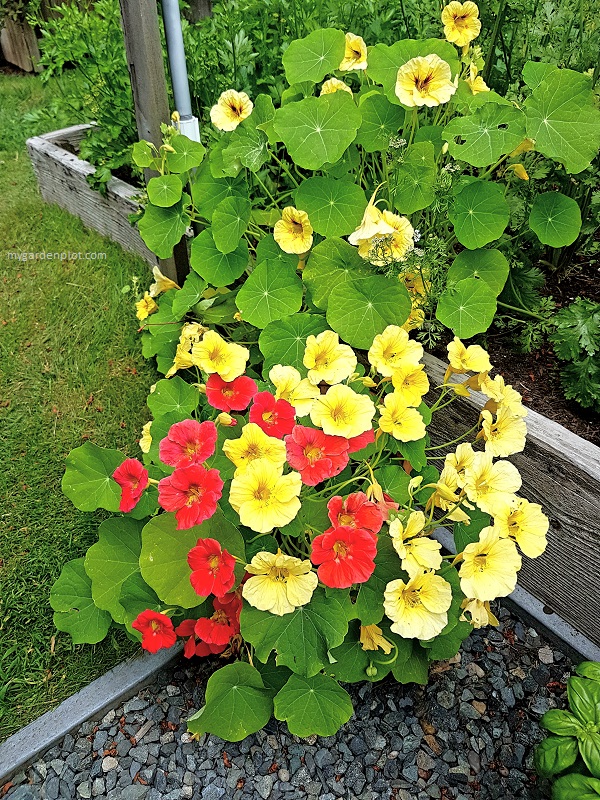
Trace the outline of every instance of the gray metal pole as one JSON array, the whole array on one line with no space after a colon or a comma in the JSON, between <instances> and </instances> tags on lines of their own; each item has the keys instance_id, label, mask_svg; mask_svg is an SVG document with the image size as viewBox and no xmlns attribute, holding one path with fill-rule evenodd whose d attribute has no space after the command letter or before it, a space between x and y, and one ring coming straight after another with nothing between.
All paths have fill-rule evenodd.
<instances>
[{"instance_id":1,"label":"gray metal pole","mask_svg":"<svg viewBox=\"0 0 600 800\"><path fill-rule=\"evenodd\" d=\"M162 9L173 90L176 109L184 126L189 127L185 124L193 119L190 93L181 22L178 0L162 0Z\"/></svg>"}]
</instances>

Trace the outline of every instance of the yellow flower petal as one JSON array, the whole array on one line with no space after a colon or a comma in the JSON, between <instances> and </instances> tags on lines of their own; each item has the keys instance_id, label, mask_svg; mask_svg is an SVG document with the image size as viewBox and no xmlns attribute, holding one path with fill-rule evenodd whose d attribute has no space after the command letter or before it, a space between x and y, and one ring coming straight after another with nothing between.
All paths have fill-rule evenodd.
<instances>
[{"instance_id":1,"label":"yellow flower petal","mask_svg":"<svg viewBox=\"0 0 600 800\"><path fill-rule=\"evenodd\" d=\"M451 66L434 53L424 57L418 56L410 60L398 70L395 93L402 104L409 107L419 107L423 106L432 107L448 102L456 91L457 85L451 79Z\"/></svg>"},{"instance_id":2,"label":"yellow flower petal","mask_svg":"<svg viewBox=\"0 0 600 800\"><path fill-rule=\"evenodd\" d=\"M253 103L245 92L237 92L236 90L230 89L221 94L217 103L210 109L210 118L214 125L219 129L225 131L232 131L245 119L252 113L253 107Z\"/></svg>"},{"instance_id":3,"label":"yellow flower petal","mask_svg":"<svg viewBox=\"0 0 600 800\"><path fill-rule=\"evenodd\" d=\"M321 87L320 96L334 93L338 91L345 91L351 95L353 94L351 88L345 83L337 78L333 77L324 82Z\"/></svg>"},{"instance_id":4,"label":"yellow flower petal","mask_svg":"<svg viewBox=\"0 0 600 800\"><path fill-rule=\"evenodd\" d=\"M493 527L486 527L480 533L479 542L468 544L463 553L463 561L460 568L461 589L467 597L487 601L506 596L514 590L517 580L517 573L521 566L522 561L512 540L500 537Z\"/></svg>"},{"instance_id":5,"label":"yellow flower petal","mask_svg":"<svg viewBox=\"0 0 600 800\"><path fill-rule=\"evenodd\" d=\"M385 613L392 622L391 630L404 638L416 638L424 640L430 640L439 634L448 622L447 612L452 602L452 591L449 583L440 576L422 572L413 577L406 583L402 580L396 580L388 583L384 593L384 605Z\"/></svg>"},{"instance_id":6,"label":"yellow flower petal","mask_svg":"<svg viewBox=\"0 0 600 800\"><path fill-rule=\"evenodd\" d=\"M448 41L455 44L459 47L463 47L469 44L479 35L481 28L481 22L479 19L479 10L476 4L469 0L463 3L453 0L442 11L441 19L444 26L444 35Z\"/></svg>"},{"instance_id":7,"label":"yellow flower petal","mask_svg":"<svg viewBox=\"0 0 600 800\"><path fill-rule=\"evenodd\" d=\"M201 341L193 345L192 350L193 363L208 374L217 373L224 380L230 382L244 373L249 356L249 349L235 343L226 342L216 331L209 330L204 335Z\"/></svg>"},{"instance_id":8,"label":"yellow flower petal","mask_svg":"<svg viewBox=\"0 0 600 800\"><path fill-rule=\"evenodd\" d=\"M313 240L313 229L306 212L291 206L287 206L282 213L282 219L277 221L275 225L273 234L275 240L284 252L299 255L307 252L311 248Z\"/></svg>"},{"instance_id":9,"label":"yellow flower petal","mask_svg":"<svg viewBox=\"0 0 600 800\"><path fill-rule=\"evenodd\" d=\"M398 326L390 325L380 334L376 335L368 352L369 363L384 377L391 377L395 371L407 365L417 365L423 356L423 346L410 338L406 330Z\"/></svg>"},{"instance_id":10,"label":"yellow flower petal","mask_svg":"<svg viewBox=\"0 0 600 800\"><path fill-rule=\"evenodd\" d=\"M332 331L328 330L315 336L311 335L307 337L303 361L304 366L308 368L308 380L315 386L322 382L333 384L339 383L352 375L357 365L357 358L352 348L339 342L339 336Z\"/></svg>"},{"instance_id":11,"label":"yellow flower petal","mask_svg":"<svg viewBox=\"0 0 600 800\"><path fill-rule=\"evenodd\" d=\"M250 463L258 459L266 459L281 472L286 460L286 452L285 443L277 438L268 436L256 423L249 423L243 426L241 438L233 439L226 439L223 445L223 452L237 467L237 474L243 472Z\"/></svg>"},{"instance_id":12,"label":"yellow flower petal","mask_svg":"<svg viewBox=\"0 0 600 800\"><path fill-rule=\"evenodd\" d=\"M242 591L243 597L252 605L260 610L267 611L279 616L293 612L297 607L307 604L310 600L318 582L317 574L312 571L312 562L285 555L279 550L278 553L261 552L254 556L250 564L246 565L246 570L253 576L246 581Z\"/></svg>"},{"instance_id":13,"label":"yellow flower petal","mask_svg":"<svg viewBox=\"0 0 600 800\"><path fill-rule=\"evenodd\" d=\"M151 295L147 291L143 298L135 304L136 310L136 316L138 320L142 321L146 319L150 314L154 313L158 310L158 306Z\"/></svg>"},{"instance_id":14,"label":"yellow flower petal","mask_svg":"<svg viewBox=\"0 0 600 800\"><path fill-rule=\"evenodd\" d=\"M375 414L375 407L372 401L368 396L356 393L350 387L338 384L329 388L325 395L321 395L315 402L311 410L310 417L314 425L323 429L324 433L328 435L352 438L364 433L371 428L373 418Z\"/></svg>"},{"instance_id":15,"label":"yellow flower petal","mask_svg":"<svg viewBox=\"0 0 600 800\"><path fill-rule=\"evenodd\" d=\"M229 498L232 506L239 514L241 523L259 533L267 533L278 527L282 527L290 523L296 516L301 506L298 498L302 485L300 473L292 472L283 476L280 470L267 459L257 459L250 462L241 473L237 471L232 481Z\"/></svg>"},{"instance_id":16,"label":"yellow flower petal","mask_svg":"<svg viewBox=\"0 0 600 800\"><path fill-rule=\"evenodd\" d=\"M402 396L394 391L384 397L384 405L379 407L381 414L379 421L379 427L385 432L390 434L396 439L403 442L418 441L426 435L426 427L422 416L417 409L407 406Z\"/></svg>"},{"instance_id":17,"label":"yellow flower petal","mask_svg":"<svg viewBox=\"0 0 600 800\"><path fill-rule=\"evenodd\" d=\"M344 57L339 66L339 71L362 70L367 69L367 47L362 37L348 32L345 37L345 52Z\"/></svg>"}]
</instances>

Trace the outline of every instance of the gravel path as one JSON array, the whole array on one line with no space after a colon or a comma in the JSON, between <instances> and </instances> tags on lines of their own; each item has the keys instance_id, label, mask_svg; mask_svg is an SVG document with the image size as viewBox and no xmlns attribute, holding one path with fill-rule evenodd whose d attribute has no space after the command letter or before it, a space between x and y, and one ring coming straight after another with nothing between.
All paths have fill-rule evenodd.
<instances>
[{"instance_id":1,"label":"gravel path","mask_svg":"<svg viewBox=\"0 0 600 800\"><path fill-rule=\"evenodd\" d=\"M300 798L311 800L370 800L394 798L398 800L544 800L549 788L536 779L532 766L532 746L543 737L537 721L548 708L564 706L565 681L571 667L569 659L503 608L500 629L475 632L456 659L433 666L429 687L403 687L391 682L351 686L356 715L335 737L299 739L289 734L284 724L271 722L265 730L233 745L210 735L195 743L186 732L185 719L202 705L205 682L212 667L208 662L182 663L158 675L156 683L95 722L89 722L48 752L32 767L14 777L10 789L0 787L2 800L86 800L93 797L114 800L217 800L221 798L274 800Z\"/></svg>"}]
</instances>

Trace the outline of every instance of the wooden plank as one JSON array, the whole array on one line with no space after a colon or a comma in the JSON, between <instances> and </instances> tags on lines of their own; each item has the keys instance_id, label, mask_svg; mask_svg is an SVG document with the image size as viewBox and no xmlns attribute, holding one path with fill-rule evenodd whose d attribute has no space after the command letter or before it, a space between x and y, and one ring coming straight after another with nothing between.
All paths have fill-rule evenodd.
<instances>
[{"instance_id":1,"label":"wooden plank","mask_svg":"<svg viewBox=\"0 0 600 800\"><path fill-rule=\"evenodd\" d=\"M27 21L17 22L7 17L4 22L4 26L0 31L0 47L6 61L27 72L40 71L38 64L40 58L40 54L35 33Z\"/></svg>"},{"instance_id":2,"label":"wooden plank","mask_svg":"<svg viewBox=\"0 0 600 800\"><path fill-rule=\"evenodd\" d=\"M600 604L600 449L551 420L530 409L527 418L528 435L525 451L510 458L522 475L523 487L520 494L541 505L550 519L547 551L537 559L523 558L523 567L519 574L519 584L549 608L591 639L596 645L600 645L600 618L594 611ZM488 399L479 393L473 393L472 398L459 400L435 414L430 428L434 444L452 440L474 424L479 411ZM436 358L425 355L426 369L432 385L441 385L447 365Z\"/></svg>"}]
</instances>

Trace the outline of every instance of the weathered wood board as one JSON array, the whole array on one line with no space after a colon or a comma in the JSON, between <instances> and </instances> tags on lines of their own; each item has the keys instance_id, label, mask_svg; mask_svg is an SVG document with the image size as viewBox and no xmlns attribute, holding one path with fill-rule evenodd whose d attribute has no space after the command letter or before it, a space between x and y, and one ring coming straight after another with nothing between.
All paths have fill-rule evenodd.
<instances>
[{"instance_id":1,"label":"weathered wood board","mask_svg":"<svg viewBox=\"0 0 600 800\"><path fill-rule=\"evenodd\" d=\"M0 47L5 60L10 64L14 65L26 72L40 71L38 64L40 56L36 35L34 31L26 21L20 22L7 18L4 22L4 26L0 31Z\"/></svg>"},{"instance_id":2,"label":"weathered wood board","mask_svg":"<svg viewBox=\"0 0 600 800\"><path fill-rule=\"evenodd\" d=\"M522 474L523 486L519 493L532 501L540 503L551 520L547 551L537 559L523 558L523 567L519 574L519 585L600 646L600 496L600 448L575 435L559 424L530 409L526 418L528 433L525 452L509 457ZM488 399L474 392L471 398L458 401L436 413L430 428L435 444L452 440L476 421L478 412ZM441 385L447 364L431 356L425 356L426 368L432 385Z\"/></svg>"},{"instance_id":3,"label":"weathered wood board","mask_svg":"<svg viewBox=\"0 0 600 800\"><path fill-rule=\"evenodd\" d=\"M108 183L106 196L102 195L88 184L86 178L95 172L93 165L64 148L65 143L75 149L91 125L74 126L28 139L27 146L42 196L48 202L57 204L82 220L87 227L95 230L121 245L126 250L140 256L153 266L159 263L157 257L146 247L137 230L129 221L129 216L140 208L134 198L141 191L117 178L112 178Z\"/></svg>"}]
</instances>

